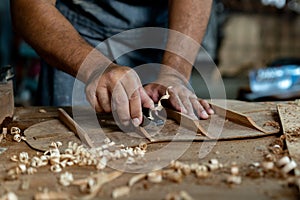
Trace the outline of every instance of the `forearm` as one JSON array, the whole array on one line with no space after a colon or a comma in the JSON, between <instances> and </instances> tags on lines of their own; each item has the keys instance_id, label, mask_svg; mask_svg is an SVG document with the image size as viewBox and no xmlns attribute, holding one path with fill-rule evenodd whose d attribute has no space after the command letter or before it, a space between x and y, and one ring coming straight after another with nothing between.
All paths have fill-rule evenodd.
<instances>
[{"instance_id":1,"label":"forearm","mask_svg":"<svg viewBox=\"0 0 300 200\"><path fill-rule=\"evenodd\" d=\"M12 17L15 29L37 52L47 63L64 71L86 82L96 66L99 65L106 65L111 62L100 53L101 52L94 51L95 58L93 60L89 65L86 65L84 70L80 70L81 74L78 74L80 66L93 49L93 47L86 43L65 17L55 8L55 0L48 1L46 0L11 0L11 5Z\"/></svg>"},{"instance_id":2,"label":"forearm","mask_svg":"<svg viewBox=\"0 0 300 200\"><path fill-rule=\"evenodd\" d=\"M175 51L177 53L173 53L169 51L165 52L162 63L178 71L187 81L190 77L193 63L196 57L203 37L205 33L206 27L209 19L212 1L213 0L170 0L169 11L169 29L177 31L185 35L186 36L182 37L174 32L170 31L166 49L170 49Z\"/></svg>"}]
</instances>

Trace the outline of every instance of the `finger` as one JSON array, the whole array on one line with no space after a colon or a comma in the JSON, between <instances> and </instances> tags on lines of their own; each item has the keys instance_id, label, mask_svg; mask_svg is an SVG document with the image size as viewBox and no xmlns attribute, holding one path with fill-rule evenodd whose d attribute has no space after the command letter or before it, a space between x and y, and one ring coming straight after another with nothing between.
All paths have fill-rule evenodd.
<instances>
[{"instance_id":1,"label":"finger","mask_svg":"<svg viewBox=\"0 0 300 200\"><path fill-rule=\"evenodd\" d=\"M207 113L211 115L215 113L213 109L210 107L209 103L205 100L202 99L198 101L200 102L200 103L206 111Z\"/></svg>"},{"instance_id":2,"label":"finger","mask_svg":"<svg viewBox=\"0 0 300 200\"><path fill-rule=\"evenodd\" d=\"M108 113L109 112L111 112L111 100L110 95L107 89L105 88L100 87L97 91L96 95L97 99L98 102L101 107L104 111Z\"/></svg>"},{"instance_id":3,"label":"finger","mask_svg":"<svg viewBox=\"0 0 300 200\"><path fill-rule=\"evenodd\" d=\"M125 90L129 100L129 109L131 118L134 125L135 126L139 126L142 121L143 114L142 113L142 106L140 94L139 90L142 86L137 74L132 70L130 70L124 75L120 81L124 89Z\"/></svg>"},{"instance_id":4,"label":"finger","mask_svg":"<svg viewBox=\"0 0 300 200\"><path fill-rule=\"evenodd\" d=\"M209 117L206 111L200 103L196 97L191 97L190 100L196 113L197 113L197 116L202 119L208 119Z\"/></svg>"},{"instance_id":5,"label":"finger","mask_svg":"<svg viewBox=\"0 0 300 200\"><path fill-rule=\"evenodd\" d=\"M160 96L159 86L156 84L148 84L148 85L144 87L145 91L148 97L149 96L156 104L159 100Z\"/></svg>"},{"instance_id":6,"label":"finger","mask_svg":"<svg viewBox=\"0 0 300 200\"><path fill-rule=\"evenodd\" d=\"M174 108L175 109L178 111L186 114L187 112L187 111L182 104L177 93L174 92L173 88L171 88L167 91L169 91L170 97L169 99L171 104Z\"/></svg>"},{"instance_id":7,"label":"finger","mask_svg":"<svg viewBox=\"0 0 300 200\"><path fill-rule=\"evenodd\" d=\"M183 106L184 106L187 112L186 114L192 118L196 120L197 119L199 118L195 115L194 111L193 106L189 98L188 99L188 95L185 95L185 92L184 94L180 94L179 96Z\"/></svg>"},{"instance_id":8,"label":"finger","mask_svg":"<svg viewBox=\"0 0 300 200\"><path fill-rule=\"evenodd\" d=\"M136 127L139 126L142 121L142 111L141 100L139 90L135 90L131 96L129 100L130 113L133 125Z\"/></svg>"},{"instance_id":9,"label":"finger","mask_svg":"<svg viewBox=\"0 0 300 200\"><path fill-rule=\"evenodd\" d=\"M125 90L122 85L123 84L117 84L114 89L112 95L112 108L113 112L117 114L118 119L122 125L127 126L130 124L130 119L129 104L128 97Z\"/></svg>"},{"instance_id":10,"label":"finger","mask_svg":"<svg viewBox=\"0 0 300 200\"><path fill-rule=\"evenodd\" d=\"M154 107L154 103L153 101L148 95L144 89L145 88L140 87L142 88L139 88L139 89L141 100L142 105L144 108L148 108L153 109Z\"/></svg>"},{"instance_id":11,"label":"finger","mask_svg":"<svg viewBox=\"0 0 300 200\"><path fill-rule=\"evenodd\" d=\"M86 99L89 101L90 105L94 108L96 112L103 112L104 110L99 103L96 95L95 89L92 89L91 86L87 86L86 89Z\"/></svg>"}]
</instances>

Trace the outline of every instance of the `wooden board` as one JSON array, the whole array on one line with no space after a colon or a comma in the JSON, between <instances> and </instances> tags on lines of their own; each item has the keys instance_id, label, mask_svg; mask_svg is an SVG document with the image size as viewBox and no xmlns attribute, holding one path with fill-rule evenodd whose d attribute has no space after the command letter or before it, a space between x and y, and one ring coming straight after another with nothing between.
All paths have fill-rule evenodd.
<instances>
[{"instance_id":1,"label":"wooden board","mask_svg":"<svg viewBox=\"0 0 300 200\"><path fill-rule=\"evenodd\" d=\"M212 159L216 159L225 166L223 169L212 172L210 177L202 179L197 178L193 173L183 178L182 182L178 183L174 183L168 180L165 180L158 184L149 183L149 181L144 180L131 187L130 195L120 198L125 200L156 199L164 199L167 194L171 191L186 191L195 199L204 196L210 196L211 200L226 199L234 199L238 198L249 199L299 199L297 188L287 186L290 181L286 180L281 177L273 175L273 170L264 177L256 178L246 175L253 170L248 165L252 163L264 161L264 156L268 149L278 138L274 135L266 137L254 138L250 140L234 140L217 142L211 152L204 159L199 159L199 152L202 142L196 142L192 143L185 153L178 160L187 164L197 163L200 164L206 164ZM75 196L79 199L87 193L81 193L79 187L74 186L64 187L58 182L61 174L67 172L72 173L75 180L87 177L100 172L93 166L71 166L67 167L60 173L51 173L49 165L38 169L37 173L31 175L21 174L17 180L7 179L7 171L18 164L9 159L14 155L18 155L22 152L27 152L31 158L38 153L27 146L24 142L19 143L12 141L12 137L8 134L8 139L6 143L2 143L0 147L6 147L7 149L1 156L0 167L0 178L1 184L0 193L1 195L9 191L16 193L20 199L34 199L34 195L39 192L44 188L48 191L61 192ZM40 113L38 107L17 107L16 110L13 125L20 127L24 130L30 126L39 123L43 120L51 120L57 118L57 109L50 107L44 108L48 113ZM116 187L127 185L131 177L136 174L130 173L124 173L121 177L104 186L103 188L94 199L112 199L111 194ZM230 166L231 162L236 162L242 171L242 184L238 185L228 185L225 180L229 176ZM155 152L165 147L169 143L155 143L148 146L147 152ZM161 156L158 151L156 159L160 162L169 160ZM22 190L24 183L29 183L29 189ZM176 146L170 150L176 152L178 148ZM111 172L109 167L105 172ZM148 165L149 161L144 161ZM177 146L181 146L180 142ZM130 165L135 167L135 164Z\"/></svg>"},{"instance_id":2,"label":"wooden board","mask_svg":"<svg viewBox=\"0 0 300 200\"><path fill-rule=\"evenodd\" d=\"M278 123L278 115L276 111L271 109L267 106L260 105L257 103L252 103L234 100L213 100L210 104L215 111L218 115L223 116L232 121L245 126L256 129L264 133L268 134L272 134L280 132L280 127Z\"/></svg>"},{"instance_id":3,"label":"wooden board","mask_svg":"<svg viewBox=\"0 0 300 200\"><path fill-rule=\"evenodd\" d=\"M69 129L62 124L59 120L55 119L39 123L31 126L24 131L24 135L26 136L26 143L32 148L36 150L45 151L49 149L49 146L51 142L61 141L63 143L62 147L59 148L64 149L66 149L69 141L77 142L79 144L81 143L79 139L75 136L73 132L69 131Z\"/></svg>"},{"instance_id":4,"label":"wooden board","mask_svg":"<svg viewBox=\"0 0 300 200\"><path fill-rule=\"evenodd\" d=\"M209 130L211 138L198 134L195 130L191 130L179 125L174 121L168 119L164 125L156 127L154 126L149 126L145 128L151 136L154 142L187 141L223 140L240 139L260 137L272 134L270 133L265 133L253 128L235 123L229 120L224 120L223 116L216 115L212 115L210 119L206 120L199 120L199 123L204 130ZM115 123L112 116L106 114L98 115L98 124L91 123L93 120L91 115L86 112L82 111L80 116L76 116L76 122L86 131L96 147L102 145L105 138L108 137L117 144L123 144L126 146L135 146L143 142L150 143L149 140L139 133L133 132L124 133ZM58 120L54 122L58 125L50 124L46 122L35 125L25 131L26 137L35 137L39 134L52 135L46 131L48 130L53 132L51 140L54 141L59 141L58 131L48 129L49 126L57 127L63 125ZM43 146L43 144L48 147L50 138L46 137L38 137L39 141L35 140L28 140L28 143L32 146ZM267 117L262 120L260 116L261 124L270 120L276 120L268 115L266 115ZM68 135L69 139L76 138L75 134L71 135ZM265 112L265 107L264 109L255 113L257 115L261 112ZM276 107L275 104L269 107ZM246 103L242 102L242 103L245 107ZM39 145L31 144L33 143L38 143ZM250 113L250 110L246 111Z\"/></svg>"},{"instance_id":5,"label":"wooden board","mask_svg":"<svg viewBox=\"0 0 300 200\"><path fill-rule=\"evenodd\" d=\"M299 106L295 104L280 104L278 105L277 106L279 115L282 126L283 132L285 136L286 140L286 144L290 155L292 159L294 159L298 165L298 169L300 165L300 106Z\"/></svg>"}]
</instances>

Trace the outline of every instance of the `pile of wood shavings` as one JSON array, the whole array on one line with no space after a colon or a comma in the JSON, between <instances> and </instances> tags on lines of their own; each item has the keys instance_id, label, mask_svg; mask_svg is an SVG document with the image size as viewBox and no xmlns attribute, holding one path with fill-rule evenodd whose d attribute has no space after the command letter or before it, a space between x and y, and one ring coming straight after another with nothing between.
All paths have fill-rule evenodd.
<instances>
[{"instance_id":1,"label":"pile of wood shavings","mask_svg":"<svg viewBox=\"0 0 300 200\"><path fill-rule=\"evenodd\" d=\"M78 145L77 143L69 142L68 147L64 151L64 153L60 153L59 148L62 144L61 142L52 142L49 147L49 149L43 155L30 157L27 152L22 152L18 155L14 155L11 157L11 161L17 162L17 166L12 168L8 170L8 179L17 179L20 174L32 174L36 172L38 168L48 166L50 166L50 170L55 173L61 172L64 168L75 165L78 166L94 166L98 170L102 170L106 168L108 162L112 160L123 159L121 158L130 159L131 164L137 158L144 157L146 151L147 145L142 144L137 147L131 148L133 147L116 146L114 142L111 141L107 138L104 145L96 148L87 148L82 145Z\"/></svg>"}]
</instances>

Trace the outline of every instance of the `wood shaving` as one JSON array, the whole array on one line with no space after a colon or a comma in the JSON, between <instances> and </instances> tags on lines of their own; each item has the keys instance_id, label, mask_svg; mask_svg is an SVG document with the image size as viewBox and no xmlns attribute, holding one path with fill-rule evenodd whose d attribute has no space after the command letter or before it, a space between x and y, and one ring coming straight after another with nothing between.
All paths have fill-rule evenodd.
<instances>
[{"instance_id":1,"label":"wood shaving","mask_svg":"<svg viewBox=\"0 0 300 200\"><path fill-rule=\"evenodd\" d=\"M182 191L178 192L171 192L166 195L164 199L165 200L193 200L193 198L185 191Z\"/></svg>"},{"instance_id":2,"label":"wood shaving","mask_svg":"<svg viewBox=\"0 0 300 200\"><path fill-rule=\"evenodd\" d=\"M0 200L18 200L18 196L14 193L13 192L9 192L0 197Z\"/></svg>"},{"instance_id":3,"label":"wood shaving","mask_svg":"<svg viewBox=\"0 0 300 200\"><path fill-rule=\"evenodd\" d=\"M20 134L21 133L21 129L17 127L11 127L10 132L10 134L15 135L16 134Z\"/></svg>"},{"instance_id":4,"label":"wood shaving","mask_svg":"<svg viewBox=\"0 0 300 200\"><path fill-rule=\"evenodd\" d=\"M114 199L126 196L128 196L130 192L130 188L127 186L120 186L122 187L115 188L112 193L112 198Z\"/></svg>"},{"instance_id":5,"label":"wood shaving","mask_svg":"<svg viewBox=\"0 0 300 200\"><path fill-rule=\"evenodd\" d=\"M72 185L70 184L74 181L72 173L66 172L61 174L59 179L59 183L64 186L67 186Z\"/></svg>"},{"instance_id":6,"label":"wood shaving","mask_svg":"<svg viewBox=\"0 0 300 200\"><path fill-rule=\"evenodd\" d=\"M146 179L147 175L148 174L138 174L134 176L129 180L128 185L130 187L137 183L138 182L144 179Z\"/></svg>"},{"instance_id":7,"label":"wood shaving","mask_svg":"<svg viewBox=\"0 0 300 200\"><path fill-rule=\"evenodd\" d=\"M288 173L295 169L297 167L297 163L293 160L292 159L289 163L284 166L281 170L282 172L287 174Z\"/></svg>"},{"instance_id":8,"label":"wood shaving","mask_svg":"<svg viewBox=\"0 0 300 200\"><path fill-rule=\"evenodd\" d=\"M164 178L173 182L180 183L183 179L183 175L181 171L182 170L164 170L162 173Z\"/></svg>"},{"instance_id":9,"label":"wood shaving","mask_svg":"<svg viewBox=\"0 0 300 200\"><path fill-rule=\"evenodd\" d=\"M63 200L67 200L71 199L71 196L68 194L64 192L59 192L48 191L44 192L40 192L35 194L34 197L35 200L52 200L56 199Z\"/></svg>"},{"instance_id":10,"label":"wood shaving","mask_svg":"<svg viewBox=\"0 0 300 200\"><path fill-rule=\"evenodd\" d=\"M39 109L39 113L46 113L48 112L44 109Z\"/></svg>"},{"instance_id":11,"label":"wood shaving","mask_svg":"<svg viewBox=\"0 0 300 200\"><path fill-rule=\"evenodd\" d=\"M158 183L162 182L162 172L160 171L154 171L152 172L151 172L147 174L147 180L152 183Z\"/></svg>"},{"instance_id":12,"label":"wood shaving","mask_svg":"<svg viewBox=\"0 0 300 200\"><path fill-rule=\"evenodd\" d=\"M123 173L119 171L113 171L115 172L107 173L101 173L92 175L89 177L85 179L75 180L71 183L74 185L78 185L82 188L85 188L92 187L88 190L89 194L79 198L82 200L93 199L98 193L104 184L108 183L122 175ZM95 181L94 183L92 182Z\"/></svg>"},{"instance_id":13,"label":"wood shaving","mask_svg":"<svg viewBox=\"0 0 300 200\"><path fill-rule=\"evenodd\" d=\"M2 129L3 138L6 138L7 136L7 129L8 128L4 127Z\"/></svg>"},{"instance_id":14,"label":"wood shaving","mask_svg":"<svg viewBox=\"0 0 300 200\"><path fill-rule=\"evenodd\" d=\"M227 177L226 182L230 184L241 184L242 182L242 177L240 176L231 175Z\"/></svg>"}]
</instances>

